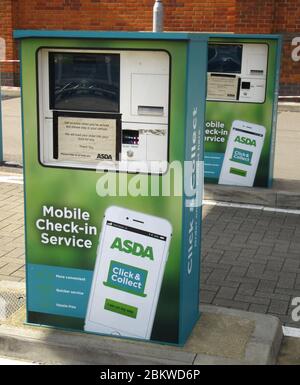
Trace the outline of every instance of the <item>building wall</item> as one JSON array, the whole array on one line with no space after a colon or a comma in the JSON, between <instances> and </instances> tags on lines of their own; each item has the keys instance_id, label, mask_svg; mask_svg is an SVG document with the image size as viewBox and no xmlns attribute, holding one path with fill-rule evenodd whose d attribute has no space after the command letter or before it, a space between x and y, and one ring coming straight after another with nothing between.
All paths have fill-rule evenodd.
<instances>
[{"instance_id":1,"label":"building wall","mask_svg":"<svg viewBox=\"0 0 300 385\"><path fill-rule=\"evenodd\" d=\"M15 2L11 0L0 0L0 37L5 40L5 44L6 60L12 60L18 58L16 46L13 41L12 36L12 32L14 28L15 18ZM19 66L14 63L0 63L1 79L1 85L18 85L19 81Z\"/></svg>"},{"instance_id":2,"label":"building wall","mask_svg":"<svg viewBox=\"0 0 300 385\"><path fill-rule=\"evenodd\" d=\"M165 10L165 31L200 31L246 33L282 33L284 40L280 94L285 95L300 95L300 62L296 62L291 59L291 53L293 48L291 44L293 38L300 34L300 0L201 0L164 0ZM0 0L0 35L6 39L7 47L7 59L17 59L17 50L12 40L12 29L71 29L104 30L152 31L152 8L155 0L22 0ZM16 65L2 65L4 84L16 84L18 77L18 69Z\"/></svg>"},{"instance_id":3,"label":"building wall","mask_svg":"<svg viewBox=\"0 0 300 385\"><path fill-rule=\"evenodd\" d=\"M274 3L276 4L274 18L274 23L273 32L280 33L283 35L283 51L281 67L282 68L281 77L281 86L280 93L283 95L300 95L300 51L297 56L298 62L291 59L292 50L296 47L292 45L293 39L299 37L299 46L300 44L300 0L275 0Z\"/></svg>"}]
</instances>

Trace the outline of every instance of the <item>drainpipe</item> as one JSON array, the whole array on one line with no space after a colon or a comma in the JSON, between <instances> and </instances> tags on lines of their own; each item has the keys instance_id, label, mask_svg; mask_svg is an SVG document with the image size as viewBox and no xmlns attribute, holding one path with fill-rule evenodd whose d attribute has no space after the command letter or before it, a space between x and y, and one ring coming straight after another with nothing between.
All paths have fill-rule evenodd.
<instances>
[{"instance_id":1,"label":"drainpipe","mask_svg":"<svg viewBox=\"0 0 300 385\"><path fill-rule=\"evenodd\" d=\"M2 104L1 85L1 72L2 68L1 64L5 59L5 41L4 39L0 37L0 166L3 162L3 141L2 122Z\"/></svg>"},{"instance_id":2,"label":"drainpipe","mask_svg":"<svg viewBox=\"0 0 300 385\"><path fill-rule=\"evenodd\" d=\"M163 23L164 11L163 4L162 0L156 0L153 9L153 32L163 32L163 27L164 29Z\"/></svg>"}]
</instances>

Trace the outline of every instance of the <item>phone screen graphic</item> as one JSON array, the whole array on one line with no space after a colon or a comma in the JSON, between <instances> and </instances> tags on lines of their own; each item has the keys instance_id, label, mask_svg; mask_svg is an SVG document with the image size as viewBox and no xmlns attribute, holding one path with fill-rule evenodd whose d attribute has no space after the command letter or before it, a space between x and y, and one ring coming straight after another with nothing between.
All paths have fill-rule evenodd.
<instances>
[{"instance_id":1,"label":"phone screen graphic","mask_svg":"<svg viewBox=\"0 0 300 385\"><path fill-rule=\"evenodd\" d=\"M131 337L149 339L151 334L155 314L167 255L168 236L144 229L140 226L134 227L131 221L130 225L117 222L109 219L105 219L98 252L96 265L85 326L85 330Z\"/></svg>"},{"instance_id":2,"label":"phone screen graphic","mask_svg":"<svg viewBox=\"0 0 300 385\"><path fill-rule=\"evenodd\" d=\"M223 162L219 180L219 184L223 184L243 186L247 186L251 187L253 186L260 158L264 142L266 129L262 126L244 121L234 121L230 133L228 140Z\"/></svg>"}]
</instances>

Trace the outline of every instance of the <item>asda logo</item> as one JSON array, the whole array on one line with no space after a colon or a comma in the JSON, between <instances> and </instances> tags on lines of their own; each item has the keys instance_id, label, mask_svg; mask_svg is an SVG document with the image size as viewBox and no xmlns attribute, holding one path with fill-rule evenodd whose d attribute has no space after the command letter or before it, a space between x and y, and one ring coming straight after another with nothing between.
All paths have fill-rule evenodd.
<instances>
[{"instance_id":1,"label":"asda logo","mask_svg":"<svg viewBox=\"0 0 300 385\"><path fill-rule=\"evenodd\" d=\"M142 244L127 240L122 241L122 239L118 237L116 237L111 246L111 249L117 249L122 252L145 258L149 258L150 260L154 260L153 251L152 247L148 246L144 247Z\"/></svg>"},{"instance_id":2,"label":"asda logo","mask_svg":"<svg viewBox=\"0 0 300 385\"><path fill-rule=\"evenodd\" d=\"M102 159L108 160L112 160L112 156L109 154L98 153L96 160L97 159L104 160Z\"/></svg>"},{"instance_id":3,"label":"asda logo","mask_svg":"<svg viewBox=\"0 0 300 385\"><path fill-rule=\"evenodd\" d=\"M234 141L242 144L246 144L247 145L256 147L256 141L254 139L246 138L248 137L237 136Z\"/></svg>"}]
</instances>

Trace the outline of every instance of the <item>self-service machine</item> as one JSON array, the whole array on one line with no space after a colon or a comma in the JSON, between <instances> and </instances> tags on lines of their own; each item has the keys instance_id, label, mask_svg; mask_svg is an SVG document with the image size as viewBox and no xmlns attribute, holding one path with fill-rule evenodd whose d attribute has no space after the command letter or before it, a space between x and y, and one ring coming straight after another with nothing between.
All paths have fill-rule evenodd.
<instances>
[{"instance_id":1,"label":"self-service machine","mask_svg":"<svg viewBox=\"0 0 300 385\"><path fill-rule=\"evenodd\" d=\"M184 345L199 317L199 280L201 225L201 192L203 188L203 147L207 68L207 35L183 33L142 33L18 30L13 36L20 40L25 188L27 323L120 337Z\"/></svg>"},{"instance_id":2,"label":"self-service machine","mask_svg":"<svg viewBox=\"0 0 300 385\"><path fill-rule=\"evenodd\" d=\"M280 37L276 35L224 35L216 34L210 38L208 50L207 85L207 97L205 131L205 181L209 183L253 187L251 186L270 187L272 183L275 143L275 136L278 92L281 43Z\"/></svg>"},{"instance_id":3,"label":"self-service machine","mask_svg":"<svg viewBox=\"0 0 300 385\"><path fill-rule=\"evenodd\" d=\"M38 53L38 63L40 120L39 124L40 144L40 159L42 164L57 167L73 167L94 169L97 164L99 170L104 169L127 171L141 171L148 172L149 161L157 162L157 167L153 172L165 172L168 159L170 59L168 52L161 50L122 50L41 48ZM83 122L87 120L96 127L100 121L111 126L108 128L115 139L104 145L98 129L93 130L96 136L79 142L78 135L82 129L78 122ZM112 163L118 160L118 166Z\"/></svg>"}]
</instances>

